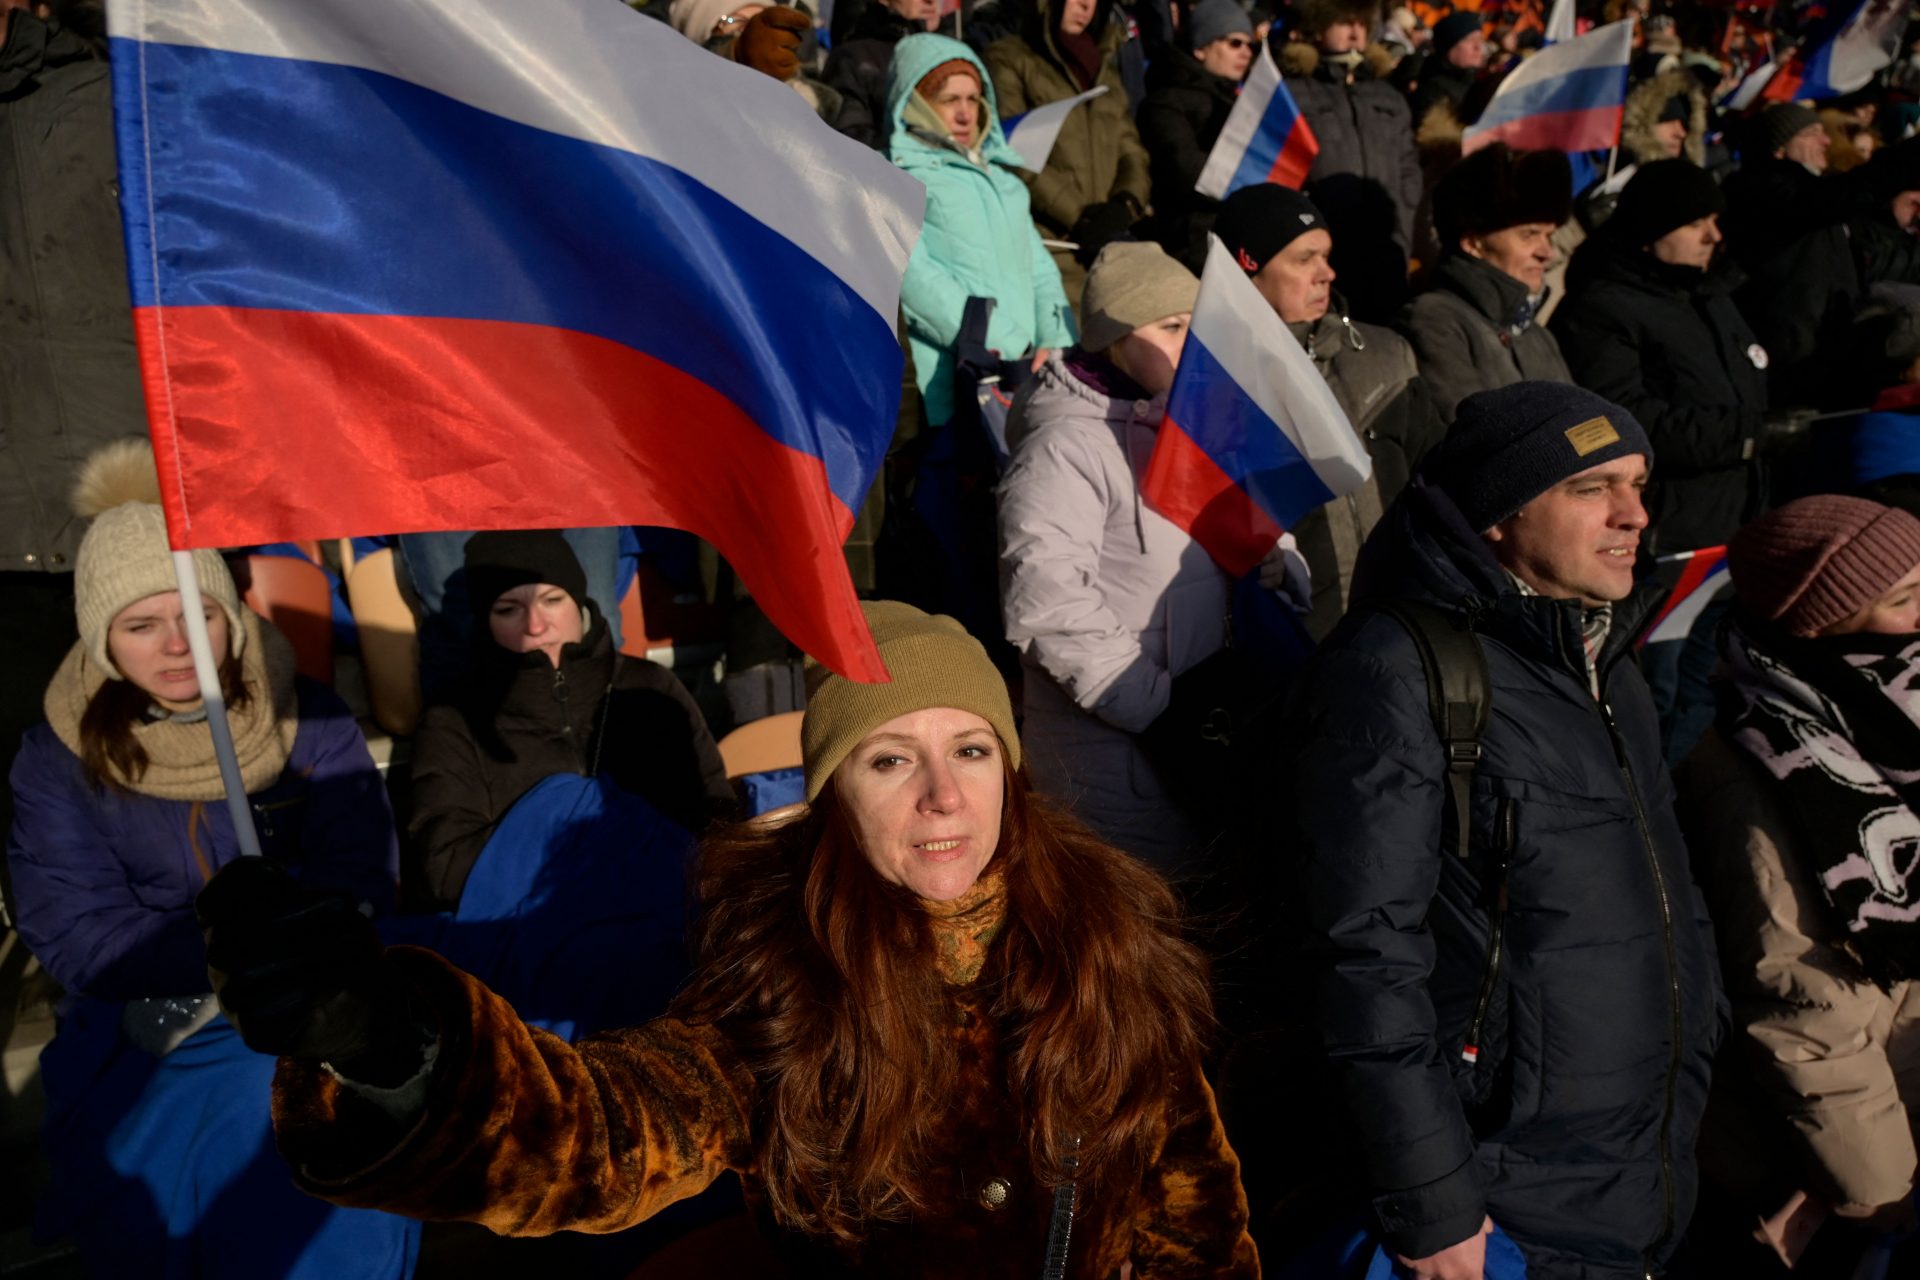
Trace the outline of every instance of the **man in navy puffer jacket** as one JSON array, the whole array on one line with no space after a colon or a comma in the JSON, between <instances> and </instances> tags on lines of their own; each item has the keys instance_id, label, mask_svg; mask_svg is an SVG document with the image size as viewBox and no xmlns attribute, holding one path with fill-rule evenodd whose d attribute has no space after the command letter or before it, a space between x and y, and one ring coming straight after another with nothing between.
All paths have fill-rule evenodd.
<instances>
[{"instance_id":1,"label":"man in navy puffer jacket","mask_svg":"<svg viewBox=\"0 0 1920 1280\"><path fill-rule=\"evenodd\" d=\"M1466 398L1450 435L1366 542L1356 574L1354 609L1330 638L1290 712L1291 864L1306 921L1318 1030L1383 1241L1418 1278L1480 1277L1487 1232L1496 1224L1523 1249L1531 1280L1611 1280L1660 1274L1686 1226L1696 1190L1693 1151L1713 1053L1725 1020L1709 924L1688 867L1649 691L1631 656L1633 637L1661 593L1633 583L1651 449L1641 425L1617 406L1574 386L1526 381ZM1401 622L1367 605L1419 601L1470 620L1491 674L1491 716L1473 773L1469 849L1460 857L1443 742L1433 722L1419 650Z\"/></svg>"}]
</instances>

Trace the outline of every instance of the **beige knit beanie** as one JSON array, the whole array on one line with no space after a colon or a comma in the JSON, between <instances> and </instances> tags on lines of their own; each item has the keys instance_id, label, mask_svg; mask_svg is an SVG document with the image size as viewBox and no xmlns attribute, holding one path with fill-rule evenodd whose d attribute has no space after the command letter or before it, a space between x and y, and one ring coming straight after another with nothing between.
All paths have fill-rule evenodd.
<instances>
[{"instance_id":1,"label":"beige knit beanie","mask_svg":"<svg viewBox=\"0 0 1920 1280\"><path fill-rule=\"evenodd\" d=\"M145 438L132 438L104 446L85 461L73 493L75 513L93 520L78 550L74 578L78 630L87 655L110 679L123 679L107 653L107 635L112 620L126 606L149 596L178 589L160 497L159 482L151 446ZM245 636L239 596L231 575L217 550L205 549L193 552L201 590L206 599L217 601L227 614L230 651L237 657L244 651Z\"/></svg>"},{"instance_id":2,"label":"beige knit beanie","mask_svg":"<svg viewBox=\"0 0 1920 1280\"><path fill-rule=\"evenodd\" d=\"M1103 248L1091 267L1083 291L1084 330L1081 345L1087 352L1100 353L1134 330L1194 309L1200 281L1183 265L1168 255L1158 244L1147 241L1116 241Z\"/></svg>"},{"instance_id":3,"label":"beige knit beanie","mask_svg":"<svg viewBox=\"0 0 1920 1280\"><path fill-rule=\"evenodd\" d=\"M809 660L807 673L808 703L801 731L807 800L814 800L836 768L865 737L893 718L929 708L952 707L981 716L997 731L1014 769L1022 764L1021 748L1006 684L981 644L952 617L928 614L898 601L871 601L861 606L891 680L887 683L861 683L843 678Z\"/></svg>"}]
</instances>

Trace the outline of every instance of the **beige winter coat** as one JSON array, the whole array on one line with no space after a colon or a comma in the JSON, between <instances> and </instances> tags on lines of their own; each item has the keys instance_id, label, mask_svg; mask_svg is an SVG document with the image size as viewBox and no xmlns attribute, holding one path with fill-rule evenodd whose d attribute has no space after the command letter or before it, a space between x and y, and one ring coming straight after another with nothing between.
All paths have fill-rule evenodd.
<instances>
[{"instance_id":1,"label":"beige winter coat","mask_svg":"<svg viewBox=\"0 0 1920 1280\"><path fill-rule=\"evenodd\" d=\"M1779 1178L1798 1169L1800 1187L1856 1212L1904 1198L1912 1191L1916 1162L1913 1110L1920 1105L1920 990L1911 982L1884 991L1860 975L1824 910L1820 889L1802 859L1773 781L1758 762L1714 732L1709 734L1676 772L1688 842L1715 928L1733 1019L1733 1038L1717 1063L1702 1168L1737 1192L1778 1196Z\"/></svg>"}]
</instances>

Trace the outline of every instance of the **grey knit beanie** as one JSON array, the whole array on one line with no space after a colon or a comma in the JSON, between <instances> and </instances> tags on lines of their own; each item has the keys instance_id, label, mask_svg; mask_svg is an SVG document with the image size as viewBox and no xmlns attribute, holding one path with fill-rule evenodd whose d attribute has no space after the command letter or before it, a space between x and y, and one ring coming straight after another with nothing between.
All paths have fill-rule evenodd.
<instances>
[{"instance_id":1,"label":"grey knit beanie","mask_svg":"<svg viewBox=\"0 0 1920 1280\"><path fill-rule=\"evenodd\" d=\"M1193 10L1188 23L1188 32L1191 48L1197 52L1214 41L1235 34L1253 36L1253 26L1245 9L1235 0L1202 0Z\"/></svg>"},{"instance_id":2,"label":"grey knit beanie","mask_svg":"<svg viewBox=\"0 0 1920 1280\"><path fill-rule=\"evenodd\" d=\"M1118 241L1108 244L1095 259L1084 286L1082 308L1085 324L1080 346L1088 352L1100 353L1134 330L1193 309L1200 284L1195 275L1151 241Z\"/></svg>"},{"instance_id":3,"label":"grey knit beanie","mask_svg":"<svg viewBox=\"0 0 1920 1280\"><path fill-rule=\"evenodd\" d=\"M1622 408L1583 388L1555 382L1527 381L1473 394L1462 401L1447 436L1422 465L1422 474L1451 498L1476 531L1490 530L1561 481L1614 459L1639 454L1652 462L1653 450L1642 426Z\"/></svg>"},{"instance_id":4,"label":"grey knit beanie","mask_svg":"<svg viewBox=\"0 0 1920 1280\"><path fill-rule=\"evenodd\" d=\"M97 451L84 464L73 494L74 511L93 520L77 552L74 580L77 627L88 657L111 679L124 679L108 654L107 637L112 620L130 604L152 595L178 590L152 449L147 439L139 438L115 442ZM244 650L245 636L240 598L231 574L217 550L203 549L192 553L202 596L219 604L227 616L230 652L237 657Z\"/></svg>"}]
</instances>

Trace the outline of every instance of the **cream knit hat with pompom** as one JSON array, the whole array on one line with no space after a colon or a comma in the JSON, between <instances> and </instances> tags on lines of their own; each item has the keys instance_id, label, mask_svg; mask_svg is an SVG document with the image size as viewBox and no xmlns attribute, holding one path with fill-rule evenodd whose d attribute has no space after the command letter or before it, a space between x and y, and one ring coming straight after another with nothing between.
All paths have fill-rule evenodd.
<instances>
[{"instance_id":1,"label":"cream knit hat with pompom","mask_svg":"<svg viewBox=\"0 0 1920 1280\"><path fill-rule=\"evenodd\" d=\"M161 500L158 475L150 443L141 437L108 444L89 457L81 470L72 498L76 513L93 521L79 548L74 577L78 631L88 656L111 679L123 679L107 652L109 624L126 606L152 595L178 590ZM231 575L217 550L205 549L192 553L203 597L218 602L227 615L230 651L237 658L246 643L241 602Z\"/></svg>"}]
</instances>

